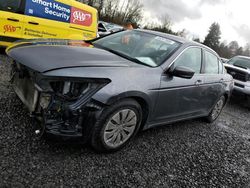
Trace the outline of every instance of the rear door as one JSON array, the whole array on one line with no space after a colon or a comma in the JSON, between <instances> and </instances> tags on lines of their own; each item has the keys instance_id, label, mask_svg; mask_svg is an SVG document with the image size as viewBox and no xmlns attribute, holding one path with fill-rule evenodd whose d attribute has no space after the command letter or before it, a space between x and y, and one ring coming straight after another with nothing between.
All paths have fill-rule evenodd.
<instances>
[{"instance_id":1,"label":"rear door","mask_svg":"<svg viewBox=\"0 0 250 188\"><path fill-rule=\"evenodd\" d=\"M24 11L25 1L19 0L8 0L4 1L0 1L0 31L1 41L12 42L23 37L22 32L23 32L24 18Z\"/></svg>"},{"instance_id":2,"label":"rear door","mask_svg":"<svg viewBox=\"0 0 250 188\"><path fill-rule=\"evenodd\" d=\"M66 3L65 5L64 1L46 0L40 1L26 0L25 13L28 16L25 16L24 21L25 22L24 27L24 33L23 33L25 38L50 38L67 39L69 35L69 28L71 5L69 0L67 5Z\"/></svg>"},{"instance_id":3,"label":"rear door","mask_svg":"<svg viewBox=\"0 0 250 188\"><path fill-rule=\"evenodd\" d=\"M206 91L202 101L203 104L207 109L209 113L210 110L214 105L217 101L222 94L223 96L226 86L224 78L225 77L222 63L216 55L210 51L204 50L204 59L205 61L203 69L204 77L204 84L206 87Z\"/></svg>"}]
</instances>

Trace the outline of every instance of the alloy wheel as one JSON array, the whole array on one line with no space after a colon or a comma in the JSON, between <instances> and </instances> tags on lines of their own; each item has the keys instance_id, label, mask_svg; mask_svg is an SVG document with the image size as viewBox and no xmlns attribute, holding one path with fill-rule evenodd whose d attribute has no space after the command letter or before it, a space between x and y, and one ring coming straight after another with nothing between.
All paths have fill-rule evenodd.
<instances>
[{"instance_id":1,"label":"alloy wheel","mask_svg":"<svg viewBox=\"0 0 250 188\"><path fill-rule=\"evenodd\" d=\"M212 112L211 116L213 120L217 118L222 110L224 105L224 100L221 98L216 104Z\"/></svg>"}]
</instances>

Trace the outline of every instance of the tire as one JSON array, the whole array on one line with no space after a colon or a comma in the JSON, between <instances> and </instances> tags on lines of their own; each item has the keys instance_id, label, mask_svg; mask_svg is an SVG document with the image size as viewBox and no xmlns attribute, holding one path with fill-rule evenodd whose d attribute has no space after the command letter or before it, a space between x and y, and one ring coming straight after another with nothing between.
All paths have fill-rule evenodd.
<instances>
[{"instance_id":1,"label":"tire","mask_svg":"<svg viewBox=\"0 0 250 188\"><path fill-rule=\"evenodd\" d=\"M94 149L98 152L113 152L121 149L135 136L139 129L141 124L142 118L142 111L141 107L135 100L131 99L126 99L118 102L113 105L108 107L103 110L98 121L95 123L91 138L91 144Z\"/></svg>"},{"instance_id":2,"label":"tire","mask_svg":"<svg viewBox=\"0 0 250 188\"><path fill-rule=\"evenodd\" d=\"M220 114L225 104L226 100L225 96L221 96L219 100L216 103L210 113L209 116L206 117L207 122L210 123L214 123L212 122L216 121Z\"/></svg>"}]
</instances>

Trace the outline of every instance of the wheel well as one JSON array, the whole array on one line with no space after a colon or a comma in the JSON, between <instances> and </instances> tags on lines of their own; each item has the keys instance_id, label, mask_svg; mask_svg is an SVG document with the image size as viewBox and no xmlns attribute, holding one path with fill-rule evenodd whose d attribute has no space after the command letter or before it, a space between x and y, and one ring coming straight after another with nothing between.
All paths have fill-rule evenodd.
<instances>
[{"instance_id":1,"label":"wheel well","mask_svg":"<svg viewBox=\"0 0 250 188\"><path fill-rule=\"evenodd\" d=\"M149 107L147 103L143 98L139 97L129 97L132 99L136 100L139 104L141 106L142 112L142 120L140 128L141 129L143 128L148 118L149 112Z\"/></svg>"},{"instance_id":2,"label":"wheel well","mask_svg":"<svg viewBox=\"0 0 250 188\"><path fill-rule=\"evenodd\" d=\"M142 120L140 128L141 129L143 128L148 118L149 112L149 106L145 99L141 98L143 97L131 96L127 96L129 97L123 97L115 100L111 103L109 104L113 104L119 101L119 100L128 99L132 99L139 103L140 107L141 105L142 113Z\"/></svg>"}]
</instances>

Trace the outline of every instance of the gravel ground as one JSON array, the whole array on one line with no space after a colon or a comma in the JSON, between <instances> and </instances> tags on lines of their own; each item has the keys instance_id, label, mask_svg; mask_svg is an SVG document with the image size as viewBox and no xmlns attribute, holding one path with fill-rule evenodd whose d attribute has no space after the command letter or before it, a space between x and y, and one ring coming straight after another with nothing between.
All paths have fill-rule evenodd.
<instances>
[{"instance_id":1,"label":"gravel ground","mask_svg":"<svg viewBox=\"0 0 250 188\"><path fill-rule=\"evenodd\" d=\"M129 146L116 153L110 154L95 154L91 148L75 143L58 143L37 138L33 133L32 124L26 110L13 92L8 82L8 75L9 69L7 57L2 55L0 59L0 169L0 187L98 187L238 187L250 187L250 126L249 111L245 106L245 102L244 98L234 97L225 109L217 122L211 125L205 123L201 120L192 120L154 129L140 133Z\"/></svg>"}]
</instances>

